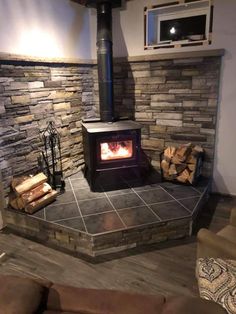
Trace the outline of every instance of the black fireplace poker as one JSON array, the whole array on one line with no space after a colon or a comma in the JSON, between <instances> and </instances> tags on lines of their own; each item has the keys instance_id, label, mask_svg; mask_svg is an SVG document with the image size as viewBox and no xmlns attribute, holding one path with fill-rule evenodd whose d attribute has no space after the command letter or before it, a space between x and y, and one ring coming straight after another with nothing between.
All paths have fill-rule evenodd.
<instances>
[{"instance_id":1,"label":"black fireplace poker","mask_svg":"<svg viewBox=\"0 0 236 314\"><path fill-rule=\"evenodd\" d=\"M113 58L112 45L113 47L112 38L112 5L110 1L105 1L101 3L97 3L97 52L98 74L99 91L100 109L100 113L101 121L106 122L112 122L115 120L114 113L114 103L113 80Z\"/></svg>"}]
</instances>

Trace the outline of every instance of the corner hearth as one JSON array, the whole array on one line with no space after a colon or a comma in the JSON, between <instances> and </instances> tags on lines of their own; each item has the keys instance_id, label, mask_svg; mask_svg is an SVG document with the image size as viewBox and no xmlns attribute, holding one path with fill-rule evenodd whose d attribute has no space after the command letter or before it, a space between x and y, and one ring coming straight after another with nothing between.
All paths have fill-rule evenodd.
<instances>
[{"instance_id":1,"label":"corner hearth","mask_svg":"<svg viewBox=\"0 0 236 314\"><path fill-rule=\"evenodd\" d=\"M177 185L167 182L161 182L159 173L155 172L149 174L141 186L138 174L133 168L132 172L123 171L123 173L119 172L119 179L114 180L114 174L111 174L109 182L104 180L100 187L100 191L92 192L82 172L77 173L66 180L66 192L58 196L55 202L32 215L9 209L5 210L4 217L8 230L55 248L60 249L77 256L85 255L93 257L122 251L146 245L187 237L192 234L192 227L208 196L209 188L209 180L202 178L197 187Z\"/></svg>"}]
</instances>

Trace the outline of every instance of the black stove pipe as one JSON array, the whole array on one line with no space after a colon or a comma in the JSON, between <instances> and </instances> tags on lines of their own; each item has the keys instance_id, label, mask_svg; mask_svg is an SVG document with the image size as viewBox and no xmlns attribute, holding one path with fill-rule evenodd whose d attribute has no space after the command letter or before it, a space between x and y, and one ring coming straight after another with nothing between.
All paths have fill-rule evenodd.
<instances>
[{"instance_id":1,"label":"black stove pipe","mask_svg":"<svg viewBox=\"0 0 236 314\"><path fill-rule=\"evenodd\" d=\"M112 35L112 5L110 1L106 1L97 4L97 52L98 74L99 91L100 111L100 117L103 122L110 122L114 121L114 105L113 98L114 100L113 83L113 68Z\"/></svg>"}]
</instances>

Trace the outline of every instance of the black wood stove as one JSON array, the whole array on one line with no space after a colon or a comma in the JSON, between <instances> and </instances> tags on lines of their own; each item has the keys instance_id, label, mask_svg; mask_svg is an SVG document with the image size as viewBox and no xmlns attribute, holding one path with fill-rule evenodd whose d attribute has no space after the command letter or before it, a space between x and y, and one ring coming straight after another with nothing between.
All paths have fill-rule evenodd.
<instances>
[{"instance_id":1,"label":"black wood stove","mask_svg":"<svg viewBox=\"0 0 236 314\"><path fill-rule=\"evenodd\" d=\"M141 149L140 142L141 125L135 122L127 120L110 123L101 122L89 123L82 123L83 137L85 168L85 173L91 188L93 190L97 174L108 170L112 170L136 168L140 167L140 151Z\"/></svg>"},{"instance_id":2,"label":"black wood stove","mask_svg":"<svg viewBox=\"0 0 236 314\"><path fill-rule=\"evenodd\" d=\"M97 50L98 72L99 93L100 113L100 119L83 120L82 127L84 152L85 166L85 174L92 190L94 189L97 174L103 173L109 170L139 168L140 164L141 140L141 124L130 120L123 120L114 116L113 76L112 37L112 7L121 6L121 1L104 0L104 1L85 0L83 4L97 8Z\"/></svg>"}]
</instances>

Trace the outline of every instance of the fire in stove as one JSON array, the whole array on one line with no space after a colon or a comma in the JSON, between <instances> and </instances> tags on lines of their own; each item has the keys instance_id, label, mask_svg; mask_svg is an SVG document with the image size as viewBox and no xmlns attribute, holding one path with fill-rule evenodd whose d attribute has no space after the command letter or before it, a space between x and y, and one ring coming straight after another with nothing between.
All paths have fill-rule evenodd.
<instances>
[{"instance_id":1,"label":"fire in stove","mask_svg":"<svg viewBox=\"0 0 236 314\"><path fill-rule=\"evenodd\" d=\"M108 160L120 159L127 158L131 158L133 154L133 147L131 139L126 141L123 141L107 142L100 143L101 149L101 160L105 161Z\"/></svg>"}]
</instances>

